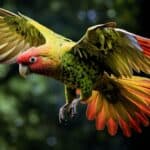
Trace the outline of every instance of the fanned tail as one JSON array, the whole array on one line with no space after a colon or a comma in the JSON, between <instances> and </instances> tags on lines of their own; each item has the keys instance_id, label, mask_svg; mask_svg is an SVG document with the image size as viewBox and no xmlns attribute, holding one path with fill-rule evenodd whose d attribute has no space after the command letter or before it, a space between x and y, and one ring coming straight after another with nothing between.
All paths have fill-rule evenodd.
<instances>
[{"instance_id":1,"label":"fanned tail","mask_svg":"<svg viewBox=\"0 0 150 150\"><path fill-rule=\"evenodd\" d=\"M107 126L109 134L113 136L117 133L118 127L119 125L123 132L123 133L126 137L130 137L131 135L131 129L133 128L136 132L140 133L142 132L141 127L141 123L145 126L149 126L149 121L148 117L150 116L150 79L146 78L138 77L134 76L131 78L127 78L117 79L113 77L105 77L101 83L101 87L99 87L98 91L93 91L92 96L88 99L87 103L88 103L86 115L89 120L96 120L96 129L98 130L102 130Z\"/></svg>"},{"instance_id":2,"label":"fanned tail","mask_svg":"<svg viewBox=\"0 0 150 150\"><path fill-rule=\"evenodd\" d=\"M139 46L140 45L143 50L143 52L145 55L150 57L150 39L149 38L145 38L137 35L135 37L138 42Z\"/></svg>"}]
</instances>

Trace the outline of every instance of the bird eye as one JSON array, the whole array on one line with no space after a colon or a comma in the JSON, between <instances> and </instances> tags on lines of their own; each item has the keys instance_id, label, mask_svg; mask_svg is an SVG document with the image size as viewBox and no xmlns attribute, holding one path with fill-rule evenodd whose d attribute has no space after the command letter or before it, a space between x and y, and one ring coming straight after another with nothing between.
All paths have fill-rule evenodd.
<instances>
[{"instance_id":1,"label":"bird eye","mask_svg":"<svg viewBox=\"0 0 150 150\"><path fill-rule=\"evenodd\" d=\"M29 58L29 62L31 63L35 63L37 61L37 57L32 56L32 57Z\"/></svg>"}]
</instances>

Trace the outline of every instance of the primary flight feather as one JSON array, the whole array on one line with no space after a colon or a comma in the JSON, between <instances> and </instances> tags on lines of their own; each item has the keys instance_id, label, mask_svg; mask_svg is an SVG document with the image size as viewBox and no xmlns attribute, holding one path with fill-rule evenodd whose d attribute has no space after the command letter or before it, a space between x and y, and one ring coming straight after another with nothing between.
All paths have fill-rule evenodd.
<instances>
[{"instance_id":1,"label":"primary flight feather","mask_svg":"<svg viewBox=\"0 0 150 150\"><path fill-rule=\"evenodd\" d=\"M103 130L107 126L110 135L116 135L119 126L121 128L125 136L131 137L131 127L137 132L141 133L141 123L145 126L149 126L150 106L150 79L138 76L134 76L132 72L143 72L149 75L150 71L150 39L126 31L122 29L116 28L116 24L114 22L93 26L88 28L84 36L77 42L75 42L60 35L45 27L32 19L21 14L16 14L0 8L0 64L13 63L19 63L19 71L22 76L32 73L35 73L51 77L64 83L65 87L66 104L60 108L59 115L60 122L64 120L68 117L73 117L77 112L76 108L79 102L87 103L87 108L86 115L89 120L96 120L96 126L97 130ZM77 97L79 93L81 97Z\"/></svg>"}]
</instances>

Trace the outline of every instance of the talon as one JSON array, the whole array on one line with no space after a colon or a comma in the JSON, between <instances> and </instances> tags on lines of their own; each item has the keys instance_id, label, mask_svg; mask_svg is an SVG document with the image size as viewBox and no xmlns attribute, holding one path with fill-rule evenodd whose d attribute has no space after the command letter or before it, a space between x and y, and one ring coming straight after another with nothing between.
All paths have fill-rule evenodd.
<instances>
[{"instance_id":1,"label":"talon","mask_svg":"<svg viewBox=\"0 0 150 150\"><path fill-rule=\"evenodd\" d=\"M65 120L67 113L66 114L67 108L69 105L69 104L66 104L62 106L59 110L59 120L60 124L62 121L66 121L66 118Z\"/></svg>"},{"instance_id":2,"label":"talon","mask_svg":"<svg viewBox=\"0 0 150 150\"><path fill-rule=\"evenodd\" d=\"M61 123L62 121L66 121L69 120L65 118L71 117L72 118L76 116L77 114L77 105L79 104L80 100L79 98L76 99L75 99L71 102L73 103L68 104L68 103L62 106L59 111L59 122Z\"/></svg>"},{"instance_id":3,"label":"talon","mask_svg":"<svg viewBox=\"0 0 150 150\"><path fill-rule=\"evenodd\" d=\"M79 104L80 100L80 98L77 98L76 100L75 98L69 106L69 111L72 118L76 116L77 112L77 105Z\"/></svg>"}]
</instances>

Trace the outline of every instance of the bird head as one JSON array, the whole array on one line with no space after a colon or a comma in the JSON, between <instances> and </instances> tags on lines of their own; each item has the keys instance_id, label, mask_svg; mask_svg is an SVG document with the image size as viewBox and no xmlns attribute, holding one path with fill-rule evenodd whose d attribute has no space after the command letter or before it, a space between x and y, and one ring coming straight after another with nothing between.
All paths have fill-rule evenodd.
<instances>
[{"instance_id":1,"label":"bird head","mask_svg":"<svg viewBox=\"0 0 150 150\"><path fill-rule=\"evenodd\" d=\"M16 60L19 65L19 71L20 75L24 77L29 74L31 73L35 73L43 75L52 76L55 74L58 67L58 61L51 56L49 55L49 51L50 50L41 48L35 47L33 47L20 54L17 58L17 60Z\"/></svg>"}]
</instances>

